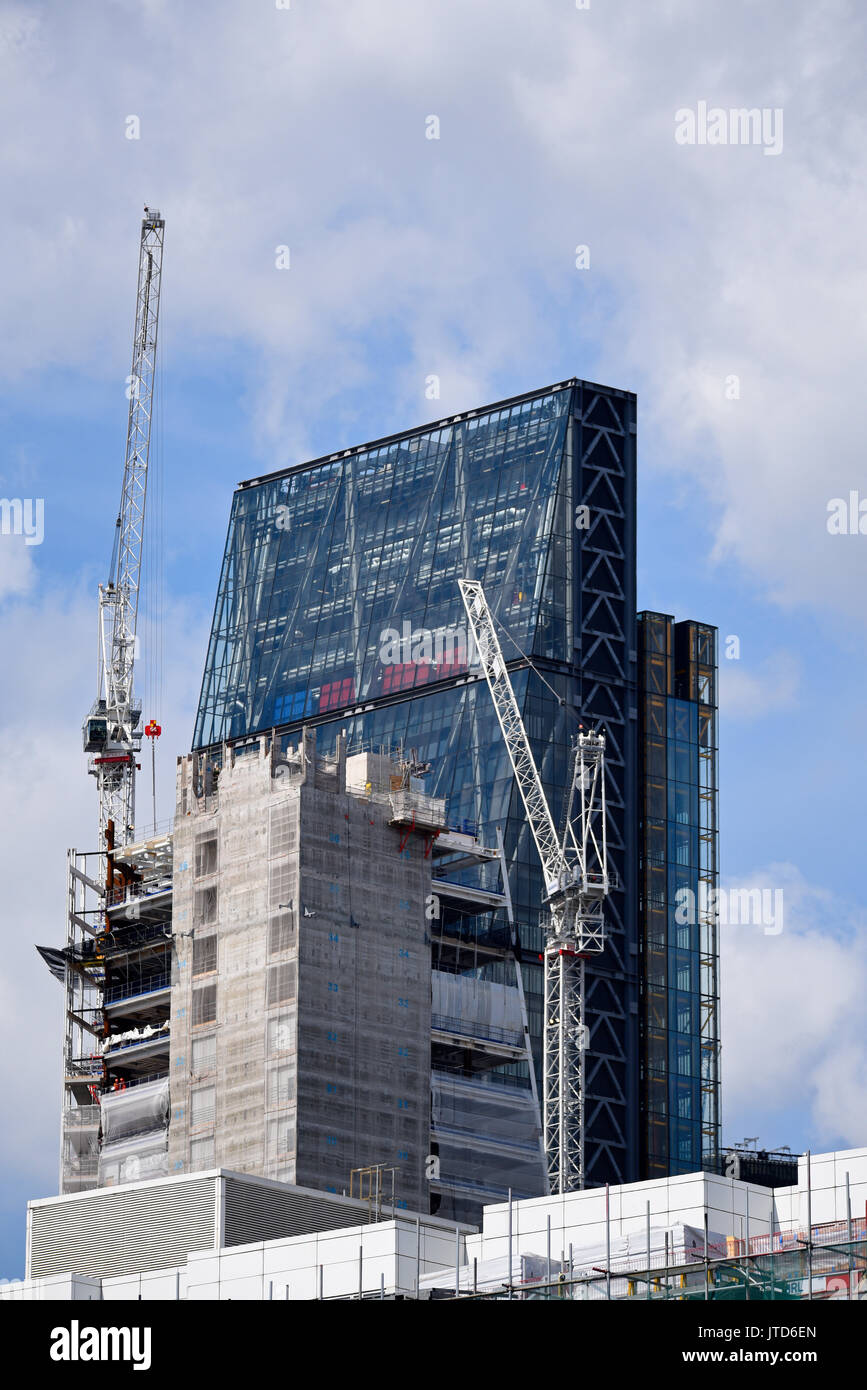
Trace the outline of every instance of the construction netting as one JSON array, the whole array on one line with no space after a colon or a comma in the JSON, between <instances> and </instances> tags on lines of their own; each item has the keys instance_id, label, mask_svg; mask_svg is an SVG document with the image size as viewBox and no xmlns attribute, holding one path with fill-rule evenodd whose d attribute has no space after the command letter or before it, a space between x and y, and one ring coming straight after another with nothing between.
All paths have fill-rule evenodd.
<instances>
[{"instance_id":1,"label":"construction netting","mask_svg":"<svg viewBox=\"0 0 867 1390\"><path fill-rule=\"evenodd\" d=\"M492 1201L506 1195L510 1188L516 1196L538 1195L545 1190L544 1166L540 1149L536 1108L530 1090L486 1080L470 1079L442 1072L433 1072L431 1078L432 1100L432 1136L440 1161L440 1184L444 1187L464 1188L488 1194L487 1200Z\"/></svg>"},{"instance_id":2,"label":"construction netting","mask_svg":"<svg viewBox=\"0 0 867 1390\"><path fill-rule=\"evenodd\" d=\"M167 1130L145 1133L102 1148L99 1158L99 1186L107 1186L149 1179L168 1175Z\"/></svg>"},{"instance_id":3,"label":"construction netting","mask_svg":"<svg viewBox=\"0 0 867 1390\"><path fill-rule=\"evenodd\" d=\"M460 975L434 970L432 974L432 1026L520 1046L523 1040L523 1023L519 992L515 986L498 983L468 975Z\"/></svg>"},{"instance_id":4,"label":"construction netting","mask_svg":"<svg viewBox=\"0 0 867 1390\"><path fill-rule=\"evenodd\" d=\"M169 1080L166 1077L105 1094L101 1103L103 1144L110 1144L150 1130L165 1128L168 1122L169 1100Z\"/></svg>"},{"instance_id":5,"label":"construction netting","mask_svg":"<svg viewBox=\"0 0 867 1390\"><path fill-rule=\"evenodd\" d=\"M374 799L332 795L337 786L320 786L320 764L309 751L305 779L289 764L272 769L270 758L252 755L228 762L220 776L219 809L178 819L175 855L193 871L178 875L175 888L176 953L172 999L170 1172L190 1172L212 1164L342 1191L354 1169L379 1161L396 1165L400 1200L417 1209L429 1197L423 1175L429 1145L430 943L426 936L425 904L430 892L430 862L421 837L389 826L390 808ZM204 922L204 890L213 887Z\"/></svg>"},{"instance_id":6,"label":"construction netting","mask_svg":"<svg viewBox=\"0 0 867 1390\"><path fill-rule=\"evenodd\" d=\"M100 1120L100 1107L96 1105L70 1106L64 1111L63 1122L62 1159L64 1174L78 1182L88 1179L95 1183L98 1169L98 1139Z\"/></svg>"},{"instance_id":7,"label":"construction netting","mask_svg":"<svg viewBox=\"0 0 867 1390\"><path fill-rule=\"evenodd\" d=\"M167 1147L169 1110L169 1082L167 1077L105 1094L101 1100L102 1146L99 1157L99 1184L107 1185L166 1175L168 1171Z\"/></svg>"}]
</instances>

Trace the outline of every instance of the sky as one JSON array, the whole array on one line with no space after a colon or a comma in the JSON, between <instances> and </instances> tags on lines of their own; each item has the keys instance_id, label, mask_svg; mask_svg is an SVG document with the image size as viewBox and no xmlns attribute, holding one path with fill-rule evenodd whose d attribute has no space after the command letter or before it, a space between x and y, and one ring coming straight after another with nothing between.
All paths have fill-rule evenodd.
<instances>
[{"instance_id":1,"label":"sky","mask_svg":"<svg viewBox=\"0 0 867 1390\"><path fill-rule=\"evenodd\" d=\"M156 817L171 814L174 759L189 746L232 490L241 479L577 375L638 393L639 406L639 605L720 627L720 843L723 886L782 892L783 922L721 928L723 1138L818 1151L867 1144L867 917L863 888L867 533L864 393L867 181L863 80L867 11L851 0L394 0L107 0L97 6L0 0L0 496L44 502L42 543L0 533L0 915L0 1072L6 1105L0 1147L0 1276L22 1274L26 1199L57 1193L62 995L33 948L64 941L66 848L94 843L97 798L81 752L80 725L96 693L96 585L107 573L123 463L138 233L143 204L161 208L166 226L152 522L146 566L160 542L164 565L163 668L158 682L150 623L141 637L145 717L161 721ZM829 503L853 495L854 527L829 531ZM742 107L765 114L749 131L727 114ZM141 776L139 821L152 819L149 779ZM143 602L156 613L152 564Z\"/></svg>"}]
</instances>

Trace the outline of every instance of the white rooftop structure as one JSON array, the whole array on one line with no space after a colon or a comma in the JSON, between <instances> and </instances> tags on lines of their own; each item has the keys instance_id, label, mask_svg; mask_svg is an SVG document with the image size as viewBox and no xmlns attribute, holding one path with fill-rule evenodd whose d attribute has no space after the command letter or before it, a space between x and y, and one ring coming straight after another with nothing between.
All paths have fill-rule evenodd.
<instances>
[{"instance_id":1,"label":"white rooftop structure","mask_svg":"<svg viewBox=\"0 0 867 1390\"><path fill-rule=\"evenodd\" d=\"M368 1203L224 1170L133 1184L29 1203L27 1279L0 1287L0 1300L154 1299L158 1300L419 1298L485 1295L545 1296L544 1285L557 1286L558 1297L603 1298L682 1296L690 1286L690 1269L711 1286L714 1267L744 1272L748 1282L763 1258L777 1262L770 1279L793 1281L788 1296L867 1298L867 1148L801 1158L797 1185L773 1190L737 1179L702 1173L487 1206L481 1232L430 1216L383 1210L379 1221Z\"/></svg>"}]
</instances>

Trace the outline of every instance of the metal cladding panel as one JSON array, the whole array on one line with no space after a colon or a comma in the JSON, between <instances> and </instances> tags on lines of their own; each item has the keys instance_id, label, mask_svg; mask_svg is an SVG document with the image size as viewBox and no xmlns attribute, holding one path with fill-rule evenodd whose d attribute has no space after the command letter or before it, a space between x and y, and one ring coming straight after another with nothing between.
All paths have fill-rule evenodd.
<instances>
[{"instance_id":1,"label":"metal cladding panel","mask_svg":"<svg viewBox=\"0 0 867 1390\"><path fill-rule=\"evenodd\" d=\"M279 1189L227 1177L225 1196L225 1228L223 1244L227 1247L314 1233L322 1231L358 1226L367 1219L366 1207L317 1197L312 1193Z\"/></svg>"},{"instance_id":2,"label":"metal cladding panel","mask_svg":"<svg viewBox=\"0 0 867 1390\"><path fill-rule=\"evenodd\" d=\"M28 1279L59 1273L71 1273L103 1277L148 1271L184 1264L190 1251L215 1248L215 1177L126 1189L109 1190L50 1203L32 1205Z\"/></svg>"}]
</instances>

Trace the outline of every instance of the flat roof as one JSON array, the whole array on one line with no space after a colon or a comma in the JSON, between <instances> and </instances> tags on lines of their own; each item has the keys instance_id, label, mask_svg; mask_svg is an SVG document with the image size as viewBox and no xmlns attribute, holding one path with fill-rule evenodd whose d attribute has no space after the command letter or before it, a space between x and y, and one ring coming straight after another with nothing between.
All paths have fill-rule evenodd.
<instances>
[{"instance_id":1,"label":"flat roof","mask_svg":"<svg viewBox=\"0 0 867 1390\"><path fill-rule=\"evenodd\" d=\"M266 1188L287 1195L314 1199L352 1210L367 1217L370 1207L367 1198L351 1197L252 1174L224 1168L214 1168L86 1189L78 1192L28 1200L27 1207L32 1208L79 1202L97 1198L102 1199L127 1192L182 1184L207 1179L229 1178L242 1183ZM406 1208L392 1208L384 1199L381 1204L381 1220L421 1220L424 1224L452 1231L456 1228L474 1233L478 1228L468 1223L457 1222Z\"/></svg>"}]
</instances>

